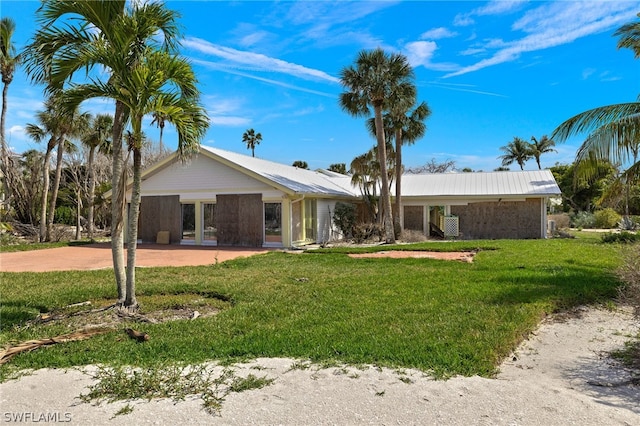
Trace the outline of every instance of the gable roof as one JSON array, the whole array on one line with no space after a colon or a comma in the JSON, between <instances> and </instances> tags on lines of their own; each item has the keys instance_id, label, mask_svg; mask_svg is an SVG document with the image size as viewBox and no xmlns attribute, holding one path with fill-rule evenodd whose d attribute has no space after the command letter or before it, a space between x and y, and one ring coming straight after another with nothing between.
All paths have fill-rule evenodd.
<instances>
[{"instance_id":1,"label":"gable roof","mask_svg":"<svg viewBox=\"0 0 640 426\"><path fill-rule=\"evenodd\" d=\"M360 195L357 189L352 187L349 178L344 176L338 178L316 171L299 168L228 151L202 145L200 152L220 162L273 185L290 194L324 196L355 197Z\"/></svg>"},{"instance_id":2,"label":"gable roof","mask_svg":"<svg viewBox=\"0 0 640 426\"><path fill-rule=\"evenodd\" d=\"M478 196L531 196L535 197L561 195L560 190L551 171L547 170L530 171L477 172L463 173L421 174L405 174L402 178L402 196L412 197L457 196L461 197Z\"/></svg>"}]
</instances>

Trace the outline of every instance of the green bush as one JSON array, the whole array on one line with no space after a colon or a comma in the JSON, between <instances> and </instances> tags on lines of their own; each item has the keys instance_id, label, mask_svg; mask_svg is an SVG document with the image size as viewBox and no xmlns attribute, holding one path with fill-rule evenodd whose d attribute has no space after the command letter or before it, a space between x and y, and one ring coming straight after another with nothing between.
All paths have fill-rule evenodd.
<instances>
[{"instance_id":1,"label":"green bush","mask_svg":"<svg viewBox=\"0 0 640 426\"><path fill-rule=\"evenodd\" d=\"M595 223L594 224L596 228L608 229L615 228L622 218L616 211L610 208L607 208L602 210L596 211L594 215L595 219Z\"/></svg>"},{"instance_id":2,"label":"green bush","mask_svg":"<svg viewBox=\"0 0 640 426\"><path fill-rule=\"evenodd\" d=\"M610 232L602 235L601 239L603 243L632 243L640 241L640 234L635 233L626 231L623 231L619 233L612 233Z\"/></svg>"},{"instance_id":3,"label":"green bush","mask_svg":"<svg viewBox=\"0 0 640 426\"><path fill-rule=\"evenodd\" d=\"M572 227L577 228L593 228L595 225L595 218L594 214L586 211L580 211L570 217L570 222Z\"/></svg>"},{"instance_id":4,"label":"green bush","mask_svg":"<svg viewBox=\"0 0 640 426\"><path fill-rule=\"evenodd\" d=\"M355 225L356 225L356 205L349 203L337 202L334 209L333 219L334 223L342 233L345 238L349 239L353 237Z\"/></svg>"},{"instance_id":5,"label":"green bush","mask_svg":"<svg viewBox=\"0 0 640 426\"><path fill-rule=\"evenodd\" d=\"M66 206L61 206L56 208L54 216L54 222L60 224L68 225L72 226L75 225L75 214L74 210L70 207Z\"/></svg>"}]
</instances>

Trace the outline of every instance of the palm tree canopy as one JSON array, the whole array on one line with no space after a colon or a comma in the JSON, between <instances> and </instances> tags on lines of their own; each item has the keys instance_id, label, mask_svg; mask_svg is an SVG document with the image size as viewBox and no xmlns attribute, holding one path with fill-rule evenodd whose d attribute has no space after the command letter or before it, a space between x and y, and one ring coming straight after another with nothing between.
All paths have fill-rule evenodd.
<instances>
[{"instance_id":1,"label":"palm tree canopy","mask_svg":"<svg viewBox=\"0 0 640 426\"><path fill-rule=\"evenodd\" d=\"M640 58L640 21L636 21L624 25L614 32L613 36L620 37L617 45L618 49L623 48L627 48L631 49L634 53L635 59ZM640 18L640 13L638 13L638 17Z\"/></svg>"},{"instance_id":2,"label":"palm tree canopy","mask_svg":"<svg viewBox=\"0 0 640 426\"><path fill-rule=\"evenodd\" d=\"M405 56L400 54L388 54L379 48L371 51L364 50L359 53L354 66L350 66L343 69L340 74L341 81L347 91L340 94L340 106L348 113L355 116L371 116L370 108L377 106L385 110L389 110L394 101L402 94L402 97L415 97L415 87L412 82L414 75L413 70Z\"/></svg>"},{"instance_id":3,"label":"palm tree canopy","mask_svg":"<svg viewBox=\"0 0 640 426\"><path fill-rule=\"evenodd\" d=\"M17 53L14 45L12 41L13 35L15 31L15 23L10 17L3 17L0 21L0 72L2 76L2 82L6 84L10 83L12 81L15 68L21 61L21 55Z\"/></svg>"},{"instance_id":4,"label":"palm tree canopy","mask_svg":"<svg viewBox=\"0 0 640 426\"><path fill-rule=\"evenodd\" d=\"M530 159L531 159L532 155L529 144L524 140L518 137L514 137L513 141L504 146L500 147L500 150L506 153L498 158L502 159L502 166L507 166L515 162L519 165L523 171L524 163Z\"/></svg>"}]
</instances>

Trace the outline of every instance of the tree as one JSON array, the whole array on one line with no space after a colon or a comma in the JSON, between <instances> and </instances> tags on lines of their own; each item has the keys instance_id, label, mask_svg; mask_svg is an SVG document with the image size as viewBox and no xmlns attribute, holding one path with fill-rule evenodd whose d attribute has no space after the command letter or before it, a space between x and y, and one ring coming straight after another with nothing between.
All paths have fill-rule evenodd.
<instances>
[{"instance_id":1,"label":"tree","mask_svg":"<svg viewBox=\"0 0 640 426\"><path fill-rule=\"evenodd\" d=\"M329 164L328 170L333 172L338 173L345 175L347 174L346 165L345 163L335 163L330 165Z\"/></svg>"},{"instance_id":2,"label":"tree","mask_svg":"<svg viewBox=\"0 0 640 426\"><path fill-rule=\"evenodd\" d=\"M176 24L176 13L155 2L133 3L127 9L125 0L67 2L57 1L45 2L36 14L40 27L27 49L26 68L28 73L35 82L47 85L49 91L59 90L78 70L107 70L99 75L107 75L109 83L113 88L132 78L134 70L150 47L167 51L176 50L179 31ZM123 221L125 206L125 161L122 150L123 129L130 116L130 109L119 100L115 101L112 154L111 242L114 273L118 295L117 306L124 306L126 296L126 280L124 260L124 249ZM103 83L96 79L89 79L94 83Z\"/></svg>"},{"instance_id":3,"label":"tree","mask_svg":"<svg viewBox=\"0 0 640 426\"><path fill-rule=\"evenodd\" d=\"M163 114L158 112L154 112L152 115L153 119L151 123L151 125L156 124L160 130L159 143L160 154L162 155L163 151L164 151L163 144L163 133L165 125L165 121L167 120L167 116Z\"/></svg>"},{"instance_id":4,"label":"tree","mask_svg":"<svg viewBox=\"0 0 640 426\"><path fill-rule=\"evenodd\" d=\"M383 112L391 110L393 99L410 98L415 88L413 82L414 74L406 56L399 54L387 54L381 48L370 51L364 50L359 53L354 66L349 66L343 69L340 74L341 82L346 91L340 94L340 105L344 111L356 117L371 116L370 108L373 108L382 184L382 197L384 220L385 239L386 243L395 243L395 236L392 215L389 185L389 179L387 173L386 142L383 120Z\"/></svg>"},{"instance_id":5,"label":"tree","mask_svg":"<svg viewBox=\"0 0 640 426\"><path fill-rule=\"evenodd\" d=\"M514 137L513 141L504 146L500 147L500 150L504 152L505 154L497 158L502 159L502 166L508 166L515 162L520 166L521 170L524 170L524 164L533 157L529 144L519 137Z\"/></svg>"},{"instance_id":6,"label":"tree","mask_svg":"<svg viewBox=\"0 0 640 426\"><path fill-rule=\"evenodd\" d=\"M298 160L297 160L292 163L293 168L294 167L295 167L303 169L309 169L308 163L306 161Z\"/></svg>"},{"instance_id":7,"label":"tree","mask_svg":"<svg viewBox=\"0 0 640 426\"><path fill-rule=\"evenodd\" d=\"M11 198L13 188L17 183L17 178L14 174L14 169L11 165L12 159L5 138L5 123L7 107L7 98L8 88L13 79L15 69L20 63L22 59L22 55L17 53L12 39L15 31L15 23L10 17L3 17L0 21L0 72L3 85L2 96L2 108L0 118L0 162L4 185L4 191L8 203Z\"/></svg>"},{"instance_id":8,"label":"tree","mask_svg":"<svg viewBox=\"0 0 640 426\"><path fill-rule=\"evenodd\" d=\"M395 174L396 196L395 198L396 210L395 222L400 230L403 228L403 222L401 216L402 196L401 181L404 170L402 163L402 146L412 144L426 133L426 126L424 122L430 115L431 111L427 104L423 102L410 112L410 108L415 104L415 97L409 92L408 97L397 99L399 95L395 96L394 102L390 112L384 115L383 122L387 137L395 141ZM370 133L375 134L375 125L374 120L369 120Z\"/></svg>"},{"instance_id":9,"label":"tree","mask_svg":"<svg viewBox=\"0 0 640 426\"><path fill-rule=\"evenodd\" d=\"M96 82L77 86L69 90L68 98L70 105L76 105L87 99L98 97L102 97L118 100L126 107L130 114L131 131L127 133L126 139L129 150L133 153L133 179L128 223L126 287L125 308L137 309L137 301L135 295L135 265L141 195L142 154L143 142L142 121L144 116L156 112L162 113L168 121L175 126L178 133L178 152L184 157L196 152L208 126L208 118L204 109L199 103L199 92L196 86L196 77L189 63L180 57L158 50L148 49L132 70L130 78L115 84Z\"/></svg>"},{"instance_id":10,"label":"tree","mask_svg":"<svg viewBox=\"0 0 640 426\"><path fill-rule=\"evenodd\" d=\"M422 166L414 167L407 169L407 173L412 174L435 173L446 173L455 170L456 166L454 160L450 160L448 159L442 162L437 162L435 158L433 158ZM470 168L468 171L471 172Z\"/></svg>"},{"instance_id":11,"label":"tree","mask_svg":"<svg viewBox=\"0 0 640 426\"><path fill-rule=\"evenodd\" d=\"M575 162L580 165L578 172L580 178L593 180L598 174L601 162L618 165L625 165L625 170L618 177L624 184L628 193L630 185L636 181L640 175L640 163L638 163L638 148L640 144L640 102L630 102L598 107L578 114L560 124L553 132L551 137L558 142L563 142L573 136L586 133L587 137L577 152ZM628 48L632 50L636 59L640 58L640 21L635 21L624 25L614 32L614 36L619 37L617 48Z\"/></svg>"},{"instance_id":12,"label":"tree","mask_svg":"<svg viewBox=\"0 0 640 426\"><path fill-rule=\"evenodd\" d=\"M255 147L262 141L262 137L261 133L256 133L254 129L252 127L243 133L242 140L246 145L248 150L249 148L252 153L252 157L255 157Z\"/></svg>"},{"instance_id":13,"label":"tree","mask_svg":"<svg viewBox=\"0 0 640 426\"><path fill-rule=\"evenodd\" d=\"M113 117L108 114L98 114L92 119L88 131L81 137L81 142L89 149L87 163L88 187L87 202L88 206L87 217L88 239L93 240L95 224L94 214L95 206L95 189L96 185L95 170L95 154L97 149L100 152L108 152L111 147L111 137L113 129Z\"/></svg>"},{"instance_id":14,"label":"tree","mask_svg":"<svg viewBox=\"0 0 640 426\"><path fill-rule=\"evenodd\" d=\"M557 152L553 147L555 146L555 142L551 139L544 135L538 141L533 135L531 138L532 143L529 144L530 148L530 152L535 159L538 166L539 170L541 170L541 166L540 159L541 155L546 153Z\"/></svg>"},{"instance_id":15,"label":"tree","mask_svg":"<svg viewBox=\"0 0 640 426\"><path fill-rule=\"evenodd\" d=\"M39 111L36 115L39 124L28 123L25 128L27 135L39 143L47 139L47 144L42 164L43 176L43 187L40 214L40 241L49 241L51 234L51 226L53 219L62 164L62 155L66 138L71 134L75 134L78 129L76 125L81 123L82 119L78 119L77 110L71 111L65 110L61 104L62 91L56 94L45 101L45 110ZM57 164L53 188L56 188L49 197L51 157L53 150L58 147ZM49 198L50 204L48 208Z\"/></svg>"}]
</instances>

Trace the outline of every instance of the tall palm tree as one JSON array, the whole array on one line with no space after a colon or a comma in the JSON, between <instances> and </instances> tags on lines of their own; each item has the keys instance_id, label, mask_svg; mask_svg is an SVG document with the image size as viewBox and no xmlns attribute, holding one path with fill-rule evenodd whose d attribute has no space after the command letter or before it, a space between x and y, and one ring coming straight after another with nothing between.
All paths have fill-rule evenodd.
<instances>
[{"instance_id":1,"label":"tall palm tree","mask_svg":"<svg viewBox=\"0 0 640 426\"><path fill-rule=\"evenodd\" d=\"M393 99L410 98L412 92L416 91L413 83L414 73L406 57L400 54L387 54L380 48L370 51L364 50L359 53L354 66L349 66L340 71L341 81L346 90L340 96L340 104L343 110L356 117L371 116L371 107L374 114L379 160L381 169L383 214L384 218L385 242L394 244L395 240L389 186L389 181L387 173L386 144L383 120L383 112L391 110Z\"/></svg>"},{"instance_id":2,"label":"tall palm tree","mask_svg":"<svg viewBox=\"0 0 640 426\"><path fill-rule=\"evenodd\" d=\"M117 85L131 77L132 71L146 53L149 46L168 51L175 51L178 39L178 28L176 24L177 13L165 8L163 4L154 2L134 2L127 9L127 0L83 1L78 2L56 1L45 2L37 13L37 21L41 26L27 50L26 70L35 82L47 84L48 90L58 90L79 70L106 69L109 82L113 85ZM124 249L123 220L125 208L125 188L126 178L122 145L124 125L128 122L130 111L120 100L116 100L112 140L112 174L111 243L114 272L118 294L117 306L124 306L126 295L126 279L124 259Z\"/></svg>"},{"instance_id":3,"label":"tall palm tree","mask_svg":"<svg viewBox=\"0 0 640 426\"><path fill-rule=\"evenodd\" d=\"M261 133L256 133L254 129L252 127L243 133L242 140L245 144L246 142L247 149L251 149L252 157L256 157L254 151L256 146L259 145L262 140L262 136Z\"/></svg>"},{"instance_id":4,"label":"tall palm tree","mask_svg":"<svg viewBox=\"0 0 640 426\"><path fill-rule=\"evenodd\" d=\"M383 121L387 138L395 141L395 191L396 195L395 200L395 221L400 231L403 227L403 222L401 213L402 199L401 179L404 172L404 168L402 164L402 146L413 144L419 139L423 137L426 131L426 124L423 122L431 115L431 111L425 101L421 103L411 111L411 109L414 105L415 99L408 98L395 104L392 111L384 115ZM368 124L369 130L371 134L375 135L375 123L373 119L369 119ZM406 110L404 106L409 105Z\"/></svg>"},{"instance_id":5,"label":"tall palm tree","mask_svg":"<svg viewBox=\"0 0 640 426\"><path fill-rule=\"evenodd\" d=\"M87 166L88 172L88 211L87 215L88 229L88 236L91 241L93 239L95 224L94 216L95 204L95 156L96 150L100 152L106 152L110 149L113 124L113 119L112 115L106 114L98 114L92 120L88 131L82 137L81 142L89 149Z\"/></svg>"},{"instance_id":6,"label":"tall palm tree","mask_svg":"<svg viewBox=\"0 0 640 426\"><path fill-rule=\"evenodd\" d=\"M15 184L16 177L13 174L13 169L10 165L11 158L5 137L5 123L7 107L7 98L8 88L13 79L15 68L19 65L22 58L21 54L17 53L12 39L15 31L15 23L11 18L7 17L0 18L0 72L3 85L2 96L2 106L0 118L0 167L4 177L3 181L5 194L7 199L11 199L11 189Z\"/></svg>"},{"instance_id":7,"label":"tall palm tree","mask_svg":"<svg viewBox=\"0 0 640 426\"><path fill-rule=\"evenodd\" d=\"M532 143L529 144L531 153L535 159L538 166L539 170L541 170L541 166L540 159L541 155L546 153L557 152L553 147L555 146L555 142L551 139L544 135L539 140L532 136L531 139Z\"/></svg>"},{"instance_id":8,"label":"tall palm tree","mask_svg":"<svg viewBox=\"0 0 640 426\"><path fill-rule=\"evenodd\" d=\"M69 105L76 105L87 99L98 97L115 99L124 104L130 113L131 131L127 133L127 144L133 155L133 172L130 207L128 221L127 258L125 307L134 310L138 307L135 293L135 269L139 214L141 198L141 186L143 137L142 122L144 116L157 112L164 115L167 121L174 125L178 133L178 150L182 157L196 152L209 124L204 108L199 103L199 92L196 86L197 81L192 68L184 59L159 50L149 49L133 69L129 78L116 84L97 82L79 85L69 90Z\"/></svg>"},{"instance_id":9,"label":"tall palm tree","mask_svg":"<svg viewBox=\"0 0 640 426\"><path fill-rule=\"evenodd\" d=\"M502 166L508 166L515 162L520 166L521 170L524 170L524 164L533 157L529 144L524 140L518 137L514 137L513 141L504 146L500 147L500 150L504 152L504 155L497 157L502 160Z\"/></svg>"}]
</instances>

